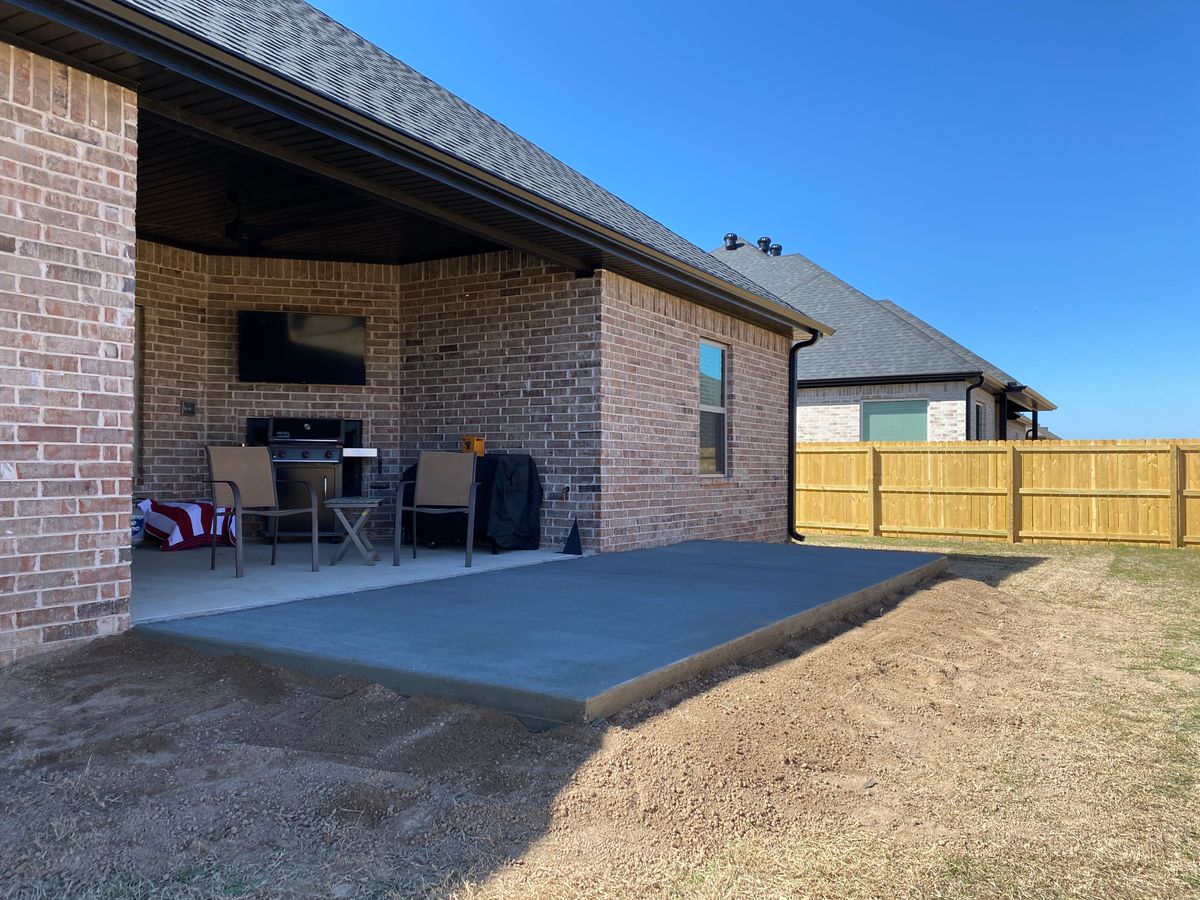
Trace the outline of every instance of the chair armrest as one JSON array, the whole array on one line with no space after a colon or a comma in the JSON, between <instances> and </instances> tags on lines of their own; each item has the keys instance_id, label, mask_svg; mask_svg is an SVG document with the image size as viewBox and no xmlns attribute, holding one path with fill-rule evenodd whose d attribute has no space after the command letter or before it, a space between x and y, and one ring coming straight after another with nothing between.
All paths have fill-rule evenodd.
<instances>
[{"instance_id":1,"label":"chair armrest","mask_svg":"<svg viewBox=\"0 0 1200 900\"><path fill-rule=\"evenodd\" d=\"M280 484L302 485L307 488L310 500L311 508L317 508L318 504L315 489L311 483L306 481L290 480L280 480L275 483Z\"/></svg>"},{"instance_id":2,"label":"chair armrest","mask_svg":"<svg viewBox=\"0 0 1200 900\"><path fill-rule=\"evenodd\" d=\"M234 515L240 531L242 505L240 488L234 480L207 479L207 483L211 486L218 484L224 484L229 487L233 496L234 504ZM214 489L212 499L214 514L214 532L215 530L215 518L218 510Z\"/></svg>"},{"instance_id":3,"label":"chair armrest","mask_svg":"<svg viewBox=\"0 0 1200 900\"><path fill-rule=\"evenodd\" d=\"M212 479L208 479L206 483L210 485L223 484L229 486L233 495L235 508L240 508L241 504L241 493L238 484L234 481L230 480ZM216 507L215 490L212 499L215 508Z\"/></svg>"}]
</instances>

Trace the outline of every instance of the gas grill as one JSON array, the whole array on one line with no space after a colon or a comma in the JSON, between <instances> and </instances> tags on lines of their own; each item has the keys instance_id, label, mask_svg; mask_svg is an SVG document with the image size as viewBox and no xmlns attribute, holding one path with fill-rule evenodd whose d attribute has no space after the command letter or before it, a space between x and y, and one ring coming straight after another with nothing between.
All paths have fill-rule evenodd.
<instances>
[{"instance_id":1,"label":"gas grill","mask_svg":"<svg viewBox=\"0 0 1200 900\"><path fill-rule=\"evenodd\" d=\"M341 464L343 457L344 429L342 419L329 419L271 418L268 427L268 443L272 460L277 463L304 464Z\"/></svg>"},{"instance_id":2,"label":"gas grill","mask_svg":"<svg viewBox=\"0 0 1200 900\"><path fill-rule=\"evenodd\" d=\"M315 418L309 419L274 417L268 421L266 438L275 470L280 506L284 508L303 508L309 505L308 493L305 484L312 486L318 499L318 526L321 536L333 536L338 533L334 513L325 507L324 501L343 496L344 473L343 454L346 430L342 420ZM287 518L279 521L281 536L303 535L307 526L302 516L296 516L294 520Z\"/></svg>"}]
</instances>

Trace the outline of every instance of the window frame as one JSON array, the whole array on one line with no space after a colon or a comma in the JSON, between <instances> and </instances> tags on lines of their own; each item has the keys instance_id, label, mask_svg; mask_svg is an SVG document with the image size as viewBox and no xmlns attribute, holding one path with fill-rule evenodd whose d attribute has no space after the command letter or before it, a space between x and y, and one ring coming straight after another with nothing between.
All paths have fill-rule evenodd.
<instances>
[{"instance_id":1,"label":"window frame","mask_svg":"<svg viewBox=\"0 0 1200 900\"><path fill-rule=\"evenodd\" d=\"M973 401L975 410L974 421L973 419L975 432L973 436L973 440L986 440L983 434L986 424L986 407L984 403L977 401Z\"/></svg>"},{"instance_id":2,"label":"window frame","mask_svg":"<svg viewBox=\"0 0 1200 900\"><path fill-rule=\"evenodd\" d=\"M730 473L730 454L729 450L730 422L729 408L730 404L729 380L730 362L730 349L729 345L707 338L700 338L697 345L698 351L696 372L698 407L697 415L698 435L697 460L697 474L703 478L728 478ZM706 472L701 470L700 452L702 448L699 444L699 428L705 413L721 416L723 441L722 446L723 465L714 472ZM703 404L701 392L701 354L705 346L719 350L721 354L721 380L722 406L719 407Z\"/></svg>"},{"instance_id":3,"label":"window frame","mask_svg":"<svg viewBox=\"0 0 1200 900\"><path fill-rule=\"evenodd\" d=\"M929 442L930 426L931 402L929 396L907 396L905 397L897 397L860 399L859 403L860 417L860 441L867 441L871 440L866 436L867 404L873 404L919 401L925 403L925 427L926 435L924 440Z\"/></svg>"}]
</instances>

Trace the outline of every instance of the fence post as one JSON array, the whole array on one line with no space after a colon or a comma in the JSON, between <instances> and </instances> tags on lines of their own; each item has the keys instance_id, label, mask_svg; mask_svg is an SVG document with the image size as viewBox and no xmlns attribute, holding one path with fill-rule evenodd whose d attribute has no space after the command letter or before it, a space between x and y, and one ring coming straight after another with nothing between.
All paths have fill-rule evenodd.
<instances>
[{"instance_id":1,"label":"fence post","mask_svg":"<svg viewBox=\"0 0 1200 900\"><path fill-rule=\"evenodd\" d=\"M1169 501L1168 505L1169 527L1169 546L1173 548L1181 548L1183 544L1183 535L1182 512L1184 502L1182 494L1183 480L1183 454L1182 449L1178 444L1172 443L1169 447Z\"/></svg>"},{"instance_id":2,"label":"fence post","mask_svg":"<svg viewBox=\"0 0 1200 900\"><path fill-rule=\"evenodd\" d=\"M1015 443L1009 442L1007 446L1008 468L1009 481L1008 486L1008 508L1007 539L1009 543L1017 543L1020 539L1020 457Z\"/></svg>"},{"instance_id":3,"label":"fence post","mask_svg":"<svg viewBox=\"0 0 1200 900\"><path fill-rule=\"evenodd\" d=\"M868 498L868 534L874 537L880 535L880 500L878 479L879 475L879 449L873 443L867 447L867 476Z\"/></svg>"}]
</instances>

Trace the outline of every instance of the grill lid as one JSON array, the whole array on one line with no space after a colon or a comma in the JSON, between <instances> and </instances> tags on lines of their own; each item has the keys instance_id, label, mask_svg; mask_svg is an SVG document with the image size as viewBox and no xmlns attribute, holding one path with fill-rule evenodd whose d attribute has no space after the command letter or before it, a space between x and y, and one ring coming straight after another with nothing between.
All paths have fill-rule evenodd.
<instances>
[{"instance_id":1,"label":"grill lid","mask_svg":"<svg viewBox=\"0 0 1200 900\"><path fill-rule=\"evenodd\" d=\"M342 420L318 418L309 419L297 418L273 417L270 421L268 436L269 444L307 444L311 443L330 444L337 444L341 442L343 433Z\"/></svg>"}]
</instances>

